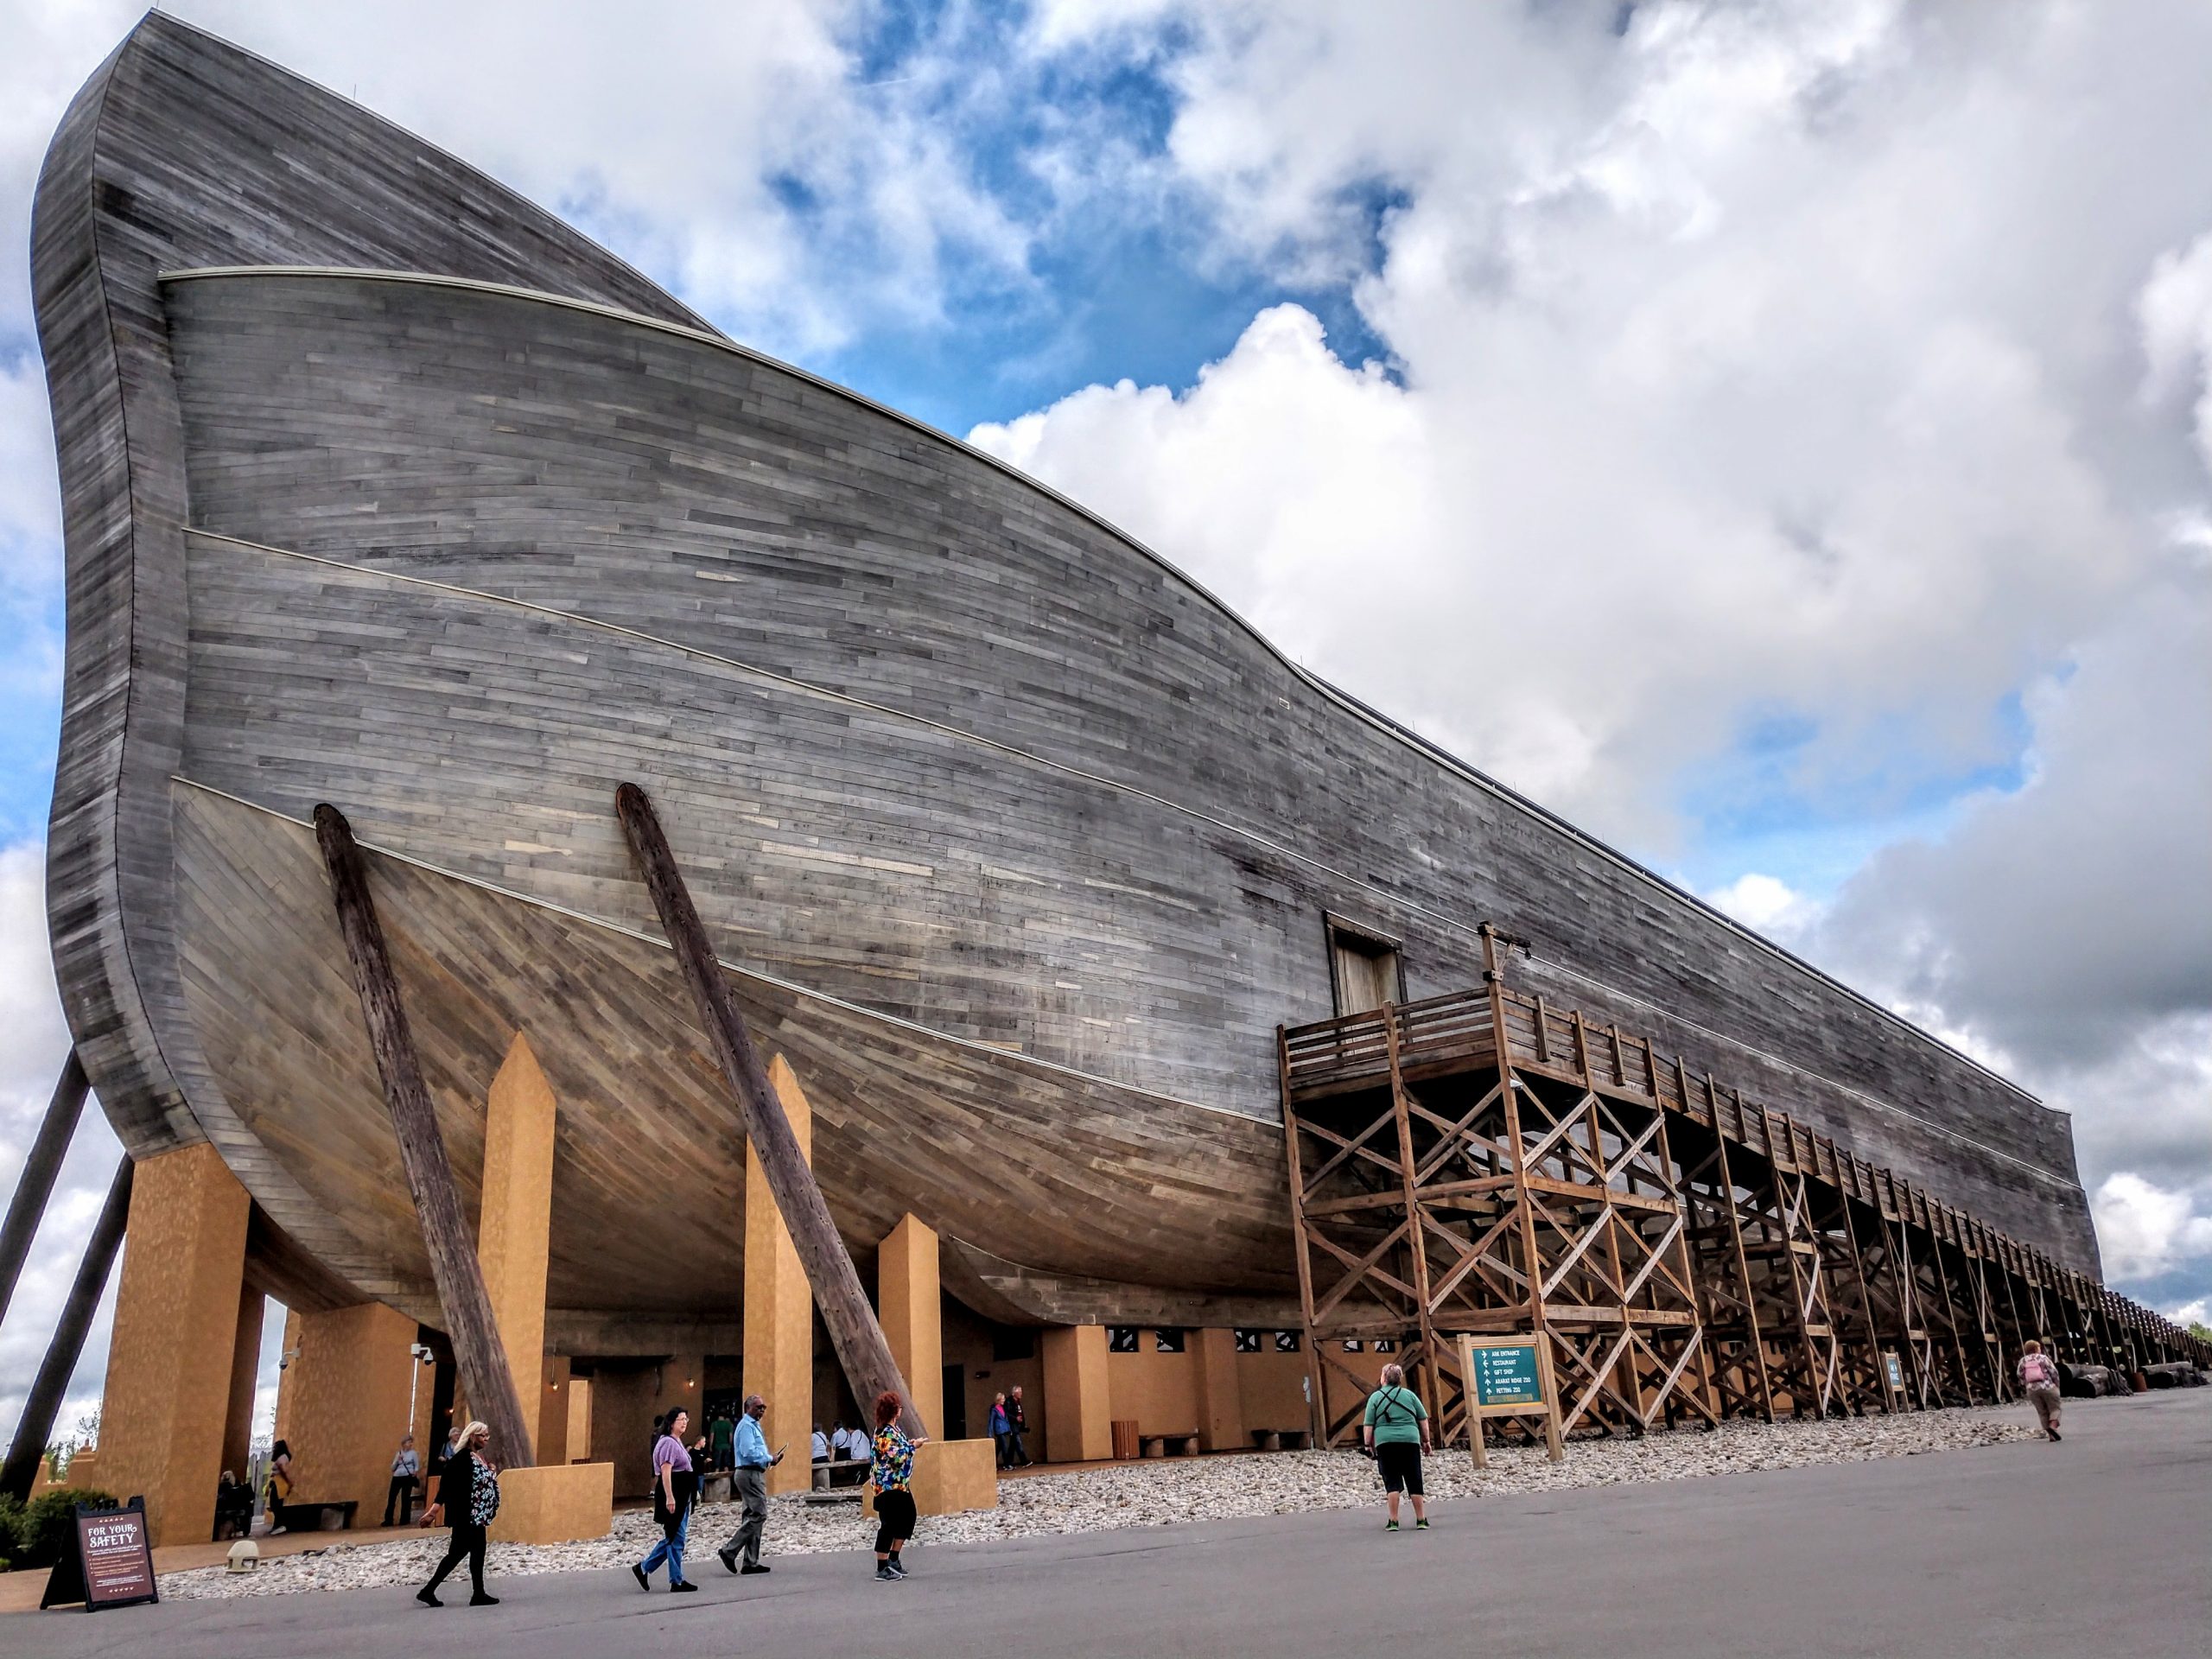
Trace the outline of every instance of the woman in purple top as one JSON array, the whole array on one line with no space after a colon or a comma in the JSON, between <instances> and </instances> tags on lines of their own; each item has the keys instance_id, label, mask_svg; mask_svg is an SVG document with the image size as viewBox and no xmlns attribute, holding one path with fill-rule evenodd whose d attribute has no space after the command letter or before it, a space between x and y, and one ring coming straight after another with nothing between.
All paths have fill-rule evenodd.
<instances>
[{"instance_id":1,"label":"woman in purple top","mask_svg":"<svg viewBox=\"0 0 2212 1659\"><path fill-rule=\"evenodd\" d=\"M663 1536L632 1570L641 1588L650 1589L650 1574L664 1561L667 1565L671 1592L696 1592L697 1586L683 1577L683 1556L696 1478L692 1459L681 1439L688 1425L688 1414L680 1408L671 1413L653 1452L653 1493L655 1517L663 1529Z\"/></svg>"}]
</instances>

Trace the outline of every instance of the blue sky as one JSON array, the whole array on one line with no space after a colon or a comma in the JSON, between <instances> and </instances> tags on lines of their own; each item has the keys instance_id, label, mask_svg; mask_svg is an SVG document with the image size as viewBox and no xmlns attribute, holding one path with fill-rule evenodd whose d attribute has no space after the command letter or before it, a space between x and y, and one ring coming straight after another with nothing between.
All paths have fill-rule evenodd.
<instances>
[{"instance_id":1,"label":"blue sky","mask_svg":"<svg viewBox=\"0 0 2212 1659\"><path fill-rule=\"evenodd\" d=\"M1300 660L1995 1064L2070 1112L2114 1279L2173 1309L2212 1296L2212 695L2200 670L2212 640L2212 113L2194 71L2212 51L2212 17L2180 1L1929 12L1879 0L1743 9L1663 5L1333 6L1300 0L1072 0L911 5L770 0L745 10L665 3L610 28L601 8L559 3L296 7L213 0L178 9L477 162L620 251L732 334L996 451L1107 515L1207 584ZM31 179L62 102L133 19L130 5L0 3L0 861L10 877L0 1109L28 1123L66 1041L38 966L35 879L59 710L60 537L23 264ZM64 1227L40 1243L48 1295L71 1249ZM71 1166L79 1198L105 1179L96 1147ZM0 1411L21 1363L13 1331L0 1348Z\"/></svg>"}]
</instances>

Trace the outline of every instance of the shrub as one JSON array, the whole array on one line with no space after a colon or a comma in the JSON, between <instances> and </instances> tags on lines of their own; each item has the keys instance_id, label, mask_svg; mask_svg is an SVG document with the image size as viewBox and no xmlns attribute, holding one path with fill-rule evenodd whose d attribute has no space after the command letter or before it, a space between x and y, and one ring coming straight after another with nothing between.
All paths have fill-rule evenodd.
<instances>
[{"instance_id":1,"label":"shrub","mask_svg":"<svg viewBox=\"0 0 2212 1659\"><path fill-rule=\"evenodd\" d=\"M12 1560L16 1567L49 1567L59 1556L67 1540L78 1503L113 1506L118 1501L108 1493L92 1489L63 1488L36 1497L14 1518Z\"/></svg>"}]
</instances>

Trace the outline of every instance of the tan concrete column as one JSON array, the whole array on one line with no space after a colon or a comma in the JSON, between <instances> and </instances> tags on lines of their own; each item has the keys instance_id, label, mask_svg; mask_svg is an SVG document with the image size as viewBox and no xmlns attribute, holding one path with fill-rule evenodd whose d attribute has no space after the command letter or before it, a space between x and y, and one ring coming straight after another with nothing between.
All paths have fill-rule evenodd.
<instances>
[{"instance_id":1,"label":"tan concrete column","mask_svg":"<svg viewBox=\"0 0 2212 1659\"><path fill-rule=\"evenodd\" d=\"M887 1342L912 1395L912 1403L930 1435L941 1437L944 1429L938 1235L909 1212L879 1247L878 1275L879 1318ZM864 1417L872 1411L873 1402L861 1402Z\"/></svg>"},{"instance_id":2,"label":"tan concrete column","mask_svg":"<svg viewBox=\"0 0 2212 1659\"><path fill-rule=\"evenodd\" d=\"M136 1166L104 1395L99 1465L102 1486L123 1497L142 1493L147 1500L149 1535L155 1545L207 1541L212 1528L229 1409L250 1200L213 1145L201 1142L140 1160Z\"/></svg>"},{"instance_id":3,"label":"tan concrete column","mask_svg":"<svg viewBox=\"0 0 2212 1659\"><path fill-rule=\"evenodd\" d=\"M748 1143L746 1160L742 1385L745 1393L760 1393L770 1403L761 1427L771 1448L787 1446L785 1461L768 1472L767 1485L772 1493L805 1490L810 1484L810 1441L812 1422L812 1297L810 1288L754 1148ZM811 1110L795 1074L781 1055L771 1060L768 1076L803 1154L811 1159ZM696 1391L690 1406L696 1418L700 1413Z\"/></svg>"},{"instance_id":4,"label":"tan concrete column","mask_svg":"<svg viewBox=\"0 0 2212 1659\"><path fill-rule=\"evenodd\" d=\"M1215 1451L1243 1450L1249 1447L1233 1329L1209 1328L1197 1332L1198 1430L1205 1449Z\"/></svg>"},{"instance_id":5,"label":"tan concrete column","mask_svg":"<svg viewBox=\"0 0 2212 1659\"><path fill-rule=\"evenodd\" d=\"M267 1297L257 1288L242 1287L233 1343L221 1465L242 1481L246 1479L261 1343Z\"/></svg>"},{"instance_id":6,"label":"tan concrete column","mask_svg":"<svg viewBox=\"0 0 2212 1659\"><path fill-rule=\"evenodd\" d=\"M290 1357L282 1376L276 1434L290 1446L296 1500L357 1503L356 1526L373 1526L381 1514L393 1458L402 1436L412 1430L408 1408L415 1364L410 1351L419 1329L415 1319L380 1303L369 1302L332 1310L289 1313L285 1351ZM417 1445L425 1473L438 1449Z\"/></svg>"},{"instance_id":7,"label":"tan concrete column","mask_svg":"<svg viewBox=\"0 0 2212 1659\"><path fill-rule=\"evenodd\" d=\"M543 1439L548 1395L542 1373L556 1102L524 1034L517 1033L491 1087L487 1105L478 1252L494 1316L534 1441Z\"/></svg>"},{"instance_id":8,"label":"tan concrete column","mask_svg":"<svg viewBox=\"0 0 2212 1659\"><path fill-rule=\"evenodd\" d=\"M1047 1460L1056 1462L1105 1460L1112 1456L1111 1413L1106 1330L1102 1325L1050 1328L1044 1333L1043 1363Z\"/></svg>"}]
</instances>

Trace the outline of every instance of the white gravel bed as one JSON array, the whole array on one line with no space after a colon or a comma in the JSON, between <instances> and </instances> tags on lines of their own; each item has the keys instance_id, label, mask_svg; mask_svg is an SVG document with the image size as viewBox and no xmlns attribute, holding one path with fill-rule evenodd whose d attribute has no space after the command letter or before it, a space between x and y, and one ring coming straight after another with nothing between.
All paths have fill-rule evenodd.
<instances>
[{"instance_id":1,"label":"white gravel bed","mask_svg":"<svg viewBox=\"0 0 2212 1659\"><path fill-rule=\"evenodd\" d=\"M1516 1494L1916 1455L2037 1438L2031 1418L2018 1407L1793 1423L1730 1422L1713 1433L1683 1431L1570 1445L1563 1465L1549 1465L1539 1448L1493 1451L1486 1471L1474 1471L1464 1451L1432 1457L1425 1472L1429 1496L1442 1498ZM1372 1463L1343 1450L1177 1459L1003 1480L998 1509L921 1520L918 1547L1376 1505L1380 1485ZM161 1575L163 1599L188 1599L422 1584L444 1551L448 1535L442 1529L403 1541L347 1544L265 1560L253 1572L234 1575L218 1567ZM492 1545L488 1578L621 1567L639 1560L658 1535L646 1510L619 1512L608 1537L556 1546ZM793 1494L772 1500L767 1537L771 1555L867 1549L874 1527L854 1505L810 1506ZM722 1572L712 1554L737 1526L736 1504L710 1504L694 1514L686 1559L695 1578ZM465 1567L442 1593L467 1595Z\"/></svg>"}]
</instances>

